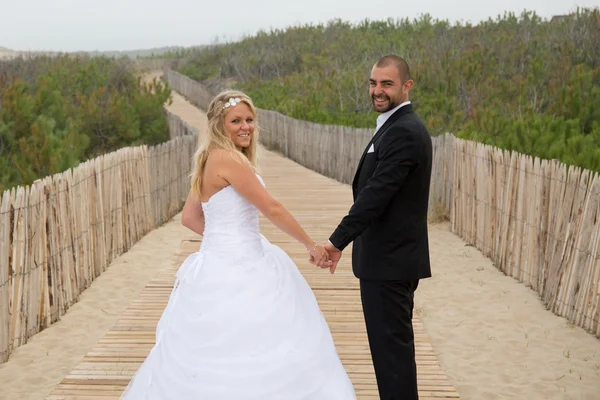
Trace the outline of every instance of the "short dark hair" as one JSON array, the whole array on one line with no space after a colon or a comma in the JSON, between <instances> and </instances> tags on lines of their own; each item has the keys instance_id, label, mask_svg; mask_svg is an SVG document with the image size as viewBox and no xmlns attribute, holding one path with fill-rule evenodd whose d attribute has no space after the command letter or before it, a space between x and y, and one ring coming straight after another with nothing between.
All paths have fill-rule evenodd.
<instances>
[{"instance_id":1,"label":"short dark hair","mask_svg":"<svg viewBox=\"0 0 600 400\"><path fill-rule=\"evenodd\" d=\"M410 74L410 70L408 64L405 59L396 55L386 55L379 60L376 64L376 67L381 68L387 67L393 64L397 69L401 78L402 82L406 82L407 80L411 79Z\"/></svg>"}]
</instances>

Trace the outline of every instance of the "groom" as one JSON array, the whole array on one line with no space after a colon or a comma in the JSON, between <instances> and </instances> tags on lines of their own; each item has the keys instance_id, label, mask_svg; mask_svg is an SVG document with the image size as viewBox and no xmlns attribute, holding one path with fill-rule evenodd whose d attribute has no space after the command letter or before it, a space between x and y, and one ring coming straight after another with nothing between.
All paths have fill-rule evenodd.
<instances>
[{"instance_id":1,"label":"groom","mask_svg":"<svg viewBox=\"0 0 600 400\"><path fill-rule=\"evenodd\" d=\"M330 237L326 247L333 262L331 269L332 274L345 247L353 241L352 260L353 272L359 280L363 312L380 396L381 400L418 400L414 340L412 321L414 292L420 279L431 277L428 241L427 217L432 157L432 145L430 136L424 124L414 112L409 100L409 93L413 86L408 65L401 57L390 55L379 60L372 69L370 79L370 94L375 111L379 112L376 132L362 154L352 185L354 204Z\"/></svg>"}]
</instances>

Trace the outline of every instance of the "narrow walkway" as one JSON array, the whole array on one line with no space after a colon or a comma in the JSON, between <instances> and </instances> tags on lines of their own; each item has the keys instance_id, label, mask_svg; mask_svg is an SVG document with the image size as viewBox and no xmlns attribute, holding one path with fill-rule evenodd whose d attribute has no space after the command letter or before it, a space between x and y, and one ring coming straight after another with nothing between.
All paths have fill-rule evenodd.
<instances>
[{"instance_id":1,"label":"narrow walkway","mask_svg":"<svg viewBox=\"0 0 600 400\"><path fill-rule=\"evenodd\" d=\"M51 400L117 399L152 347L155 339L155 327L168 299L174 280L175 272L185 257L199 248L201 238L192 234L184 238L171 266L167 267L148 283L139 296L122 315L117 323L86 355L82 361L62 381L46 399ZM347 249L335 275L314 267L308 263L305 250L291 238L281 232L262 216L261 231L270 241L283 249L293 258L314 292L331 329L339 354L361 400L377 400L378 396L361 309L358 282L351 272L350 263L351 247ZM348 186L322 176L274 153L265 151L261 162L262 169L261 174L270 192L287 206L311 236L319 240L325 240L351 205L351 192ZM434 351L416 314L413 322L415 329L420 399L424 400L460 398L439 364Z\"/></svg>"}]
</instances>

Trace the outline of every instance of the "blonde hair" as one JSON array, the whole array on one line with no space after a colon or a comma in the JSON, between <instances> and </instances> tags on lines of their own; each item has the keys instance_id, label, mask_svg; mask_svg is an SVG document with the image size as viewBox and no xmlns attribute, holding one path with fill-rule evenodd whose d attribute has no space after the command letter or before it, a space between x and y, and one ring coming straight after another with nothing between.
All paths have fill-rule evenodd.
<instances>
[{"instance_id":1,"label":"blonde hair","mask_svg":"<svg viewBox=\"0 0 600 400\"><path fill-rule=\"evenodd\" d=\"M201 190L201 186L205 167L209 154L212 149L222 149L227 150L239 155L242 161L249 163L253 170L257 171L258 165L258 137L259 129L257 121L257 111L252 101L249 96L242 92L234 90L226 90L221 92L213 99L209 105L207 113L208 123L208 134L200 133L198 147L195 153L193 171L191 178L191 193L200 200ZM254 118L254 132L249 146L240 150L236 147L229 134L225 129L224 120L226 113L234 107L224 108L224 104L228 102L230 98L238 98L250 108Z\"/></svg>"}]
</instances>

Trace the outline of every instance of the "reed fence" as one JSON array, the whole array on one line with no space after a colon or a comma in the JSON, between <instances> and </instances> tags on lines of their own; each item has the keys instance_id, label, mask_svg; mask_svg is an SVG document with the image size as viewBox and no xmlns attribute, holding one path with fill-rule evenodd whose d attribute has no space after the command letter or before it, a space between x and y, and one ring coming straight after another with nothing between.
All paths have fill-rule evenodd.
<instances>
[{"instance_id":1,"label":"reed fence","mask_svg":"<svg viewBox=\"0 0 600 400\"><path fill-rule=\"evenodd\" d=\"M171 141L155 146L127 147L85 162L74 168L37 181L30 186L14 188L2 194L0 205L0 363L6 361L14 348L27 342L30 337L59 320L78 299L80 294L108 267L111 261L126 251L144 235L169 219L180 210L189 190L189 175L197 140L197 132L175 115L168 113Z\"/></svg>"}]
</instances>

